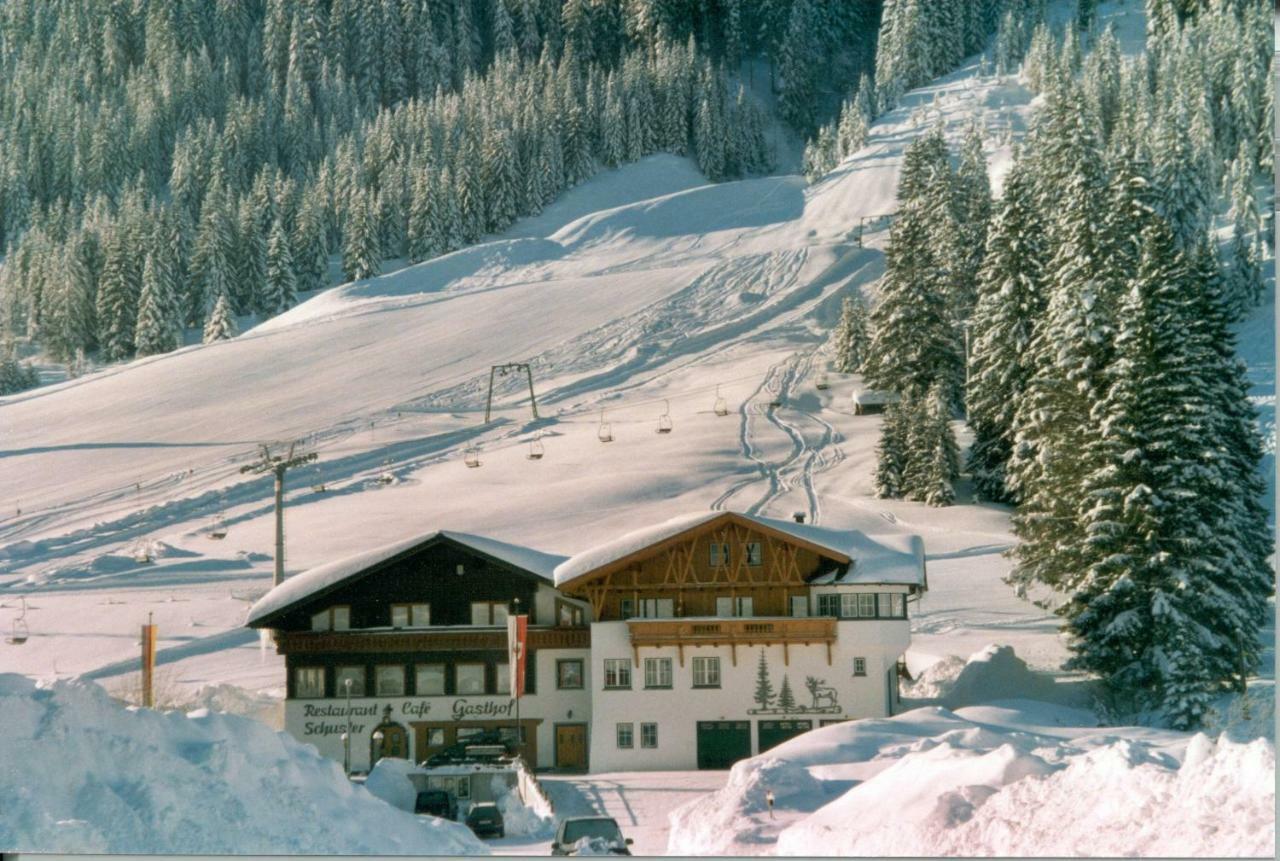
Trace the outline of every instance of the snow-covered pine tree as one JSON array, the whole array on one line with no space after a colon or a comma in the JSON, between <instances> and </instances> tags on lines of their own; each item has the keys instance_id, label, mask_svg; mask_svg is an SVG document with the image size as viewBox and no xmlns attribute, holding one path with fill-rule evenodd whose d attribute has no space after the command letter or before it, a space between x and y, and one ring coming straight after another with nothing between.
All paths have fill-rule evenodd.
<instances>
[{"instance_id":1,"label":"snow-covered pine tree","mask_svg":"<svg viewBox=\"0 0 1280 861\"><path fill-rule=\"evenodd\" d=\"M262 303L262 312L269 315L279 314L292 307L297 301L297 289L293 256L282 220L277 217L272 226L267 247L265 290Z\"/></svg>"},{"instance_id":2,"label":"snow-covered pine tree","mask_svg":"<svg viewBox=\"0 0 1280 861\"><path fill-rule=\"evenodd\" d=\"M124 225L116 224L104 241L104 262L96 302L97 334L103 357L109 361L124 359L133 353L140 285L134 281L132 256L139 251L130 245Z\"/></svg>"},{"instance_id":3,"label":"snow-covered pine tree","mask_svg":"<svg viewBox=\"0 0 1280 861\"><path fill-rule=\"evenodd\" d=\"M167 352L179 346L181 330L177 316L178 304L173 294L174 285L167 254L161 249L148 253L144 263L141 294L134 338L137 355L144 356Z\"/></svg>"},{"instance_id":4,"label":"snow-covered pine tree","mask_svg":"<svg viewBox=\"0 0 1280 861\"><path fill-rule=\"evenodd\" d=\"M291 245L295 267L295 281L299 292L314 291L327 285L329 257L327 244L323 204L316 200L310 195L304 195L298 214Z\"/></svg>"},{"instance_id":5,"label":"snow-covered pine tree","mask_svg":"<svg viewBox=\"0 0 1280 861\"><path fill-rule=\"evenodd\" d=\"M1045 311L1046 301L1043 269L1047 252L1044 242L1042 215L1035 204L1033 182L1022 159L1016 157L1005 182L988 237L984 262L978 281L978 297L971 329L970 383L966 395L967 417L974 436L967 463L979 498L1003 503L1015 500L1005 483L1005 470L1012 451L1014 411L1024 395L1034 369L1029 351L1036 325Z\"/></svg>"},{"instance_id":6,"label":"snow-covered pine tree","mask_svg":"<svg viewBox=\"0 0 1280 861\"><path fill-rule=\"evenodd\" d=\"M236 336L237 330L234 312L229 298L225 292L217 296L203 330L203 343L208 344L216 341L229 339Z\"/></svg>"},{"instance_id":7,"label":"snow-covered pine tree","mask_svg":"<svg viewBox=\"0 0 1280 861\"><path fill-rule=\"evenodd\" d=\"M812 129L815 124L817 67L812 59L819 52L818 11L814 0L794 0L782 42L779 69L782 89L779 98L779 112L792 126L803 133Z\"/></svg>"},{"instance_id":8,"label":"snow-covered pine tree","mask_svg":"<svg viewBox=\"0 0 1280 861\"><path fill-rule=\"evenodd\" d=\"M238 245L235 269L236 276L230 294L233 304L239 313L262 312L261 302L266 279L266 239L261 228L257 211L246 196L240 203L238 221Z\"/></svg>"},{"instance_id":9,"label":"snow-covered pine tree","mask_svg":"<svg viewBox=\"0 0 1280 861\"><path fill-rule=\"evenodd\" d=\"M916 410L910 393L906 393L898 403L890 404L884 410L880 437L876 450L876 467L873 478L873 484L877 496L881 498L902 498L906 491L905 475L908 467L908 453L911 424Z\"/></svg>"},{"instance_id":10,"label":"snow-covered pine tree","mask_svg":"<svg viewBox=\"0 0 1280 861\"><path fill-rule=\"evenodd\" d=\"M216 185L206 198L202 211L191 263L192 289L188 296L185 311L187 322L193 325L203 324L211 304L219 295L230 293L233 276L232 270L235 253L235 234L225 206L225 193Z\"/></svg>"},{"instance_id":11,"label":"snow-covered pine tree","mask_svg":"<svg viewBox=\"0 0 1280 861\"><path fill-rule=\"evenodd\" d=\"M954 482L959 474L959 450L950 422L950 408L940 386L936 384L930 390L920 420L922 447L917 451L912 451L911 456L922 461L919 471L919 486L915 489L919 499L931 506L949 506L955 502Z\"/></svg>"},{"instance_id":12,"label":"snow-covered pine tree","mask_svg":"<svg viewBox=\"0 0 1280 861\"><path fill-rule=\"evenodd\" d=\"M978 290L978 273L983 261L992 206L991 192L983 146L982 131L974 121L969 127L962 145L959 166L952 183L952 197L955 221L955 258L951 263L950 289L953 317L961 326L970 320Z\"/></svg>"},{"instance_id":13,"label":"snow-covered pine tree","mask_svg":"<svg viewBox=\"0 0 1280 861\"><path fill-rule=\"evenodd\" d=\"M870 345L867 309L860 295L852 297L845 297L842 303L841 317L836 328L834 343L836 370L842 373L857 373L861 370Z\"/></svg>"},{"instance_id":14,"label":"snow-covered pine tree","mask_svg":"<svg viewBox=\"0 0 1280 861\"><path fill-rule=\"evenodd\" d=\"M353 196L350 204L343 251L343 272L349 280L360 280L376 276L382 269L381 245L374 206L365 193L356 192Z\"/></svg>"}]
</instances>

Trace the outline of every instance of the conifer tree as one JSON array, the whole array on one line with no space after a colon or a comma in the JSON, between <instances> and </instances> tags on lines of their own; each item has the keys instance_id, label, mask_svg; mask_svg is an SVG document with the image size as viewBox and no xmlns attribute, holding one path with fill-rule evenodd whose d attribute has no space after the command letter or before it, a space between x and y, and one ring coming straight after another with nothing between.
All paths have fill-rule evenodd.
<instances>
[{"instance_id":1,"label":"conifer tree","mask_svg":"<svg viewBox=\"0 0 1280 861\"><path fill-rule=\"evenodd\" d=\"M794 694L789 683L789 677L784 674L784 678L778 693L777 702L777 707L786 714L796 709L796 703Z\"/></svg>"},{"instance_id":2,"label":"conifer tree","mask_svg":"<svg viewBox=\"0 0 1280 861\"><path fill-rule=\"evenodd\" d=\"M173 294L174 285L168 268L167 255L159 250L147 255L144 265L140 300L134 339L137 355L144 356L167 352L180 346L180 328L177 316L178 304Z\"/></svg>"},{"instance_id":3,"label":"conifer tree","mask_svg":"<svg viewBox=\"0 0 1280 861\"><path fill-rule=\"evenodd\" d=\"M861 296L847 297L843 300L841 317L835 333L835 368L842 373L856 373L860 372L869 349L870 340L868 331L867 310Z\"/></svg>"},{"instance_id":4,"label":"conifer tree","mask_svg":"<svg viewBox=\"0 0 1280 861\"><path fill-rule=\"evenodd\" d=\"M348 280L361 280L376 276L380 273L382 264L381 245L376 217L375 206L365 193L357 193L351 202L343 252L343 271Z\"/></svg>"},{"instance_id":5,"label":"conifer tree","mask_svg":"<svg viewBox=\"0 0 1280 861\"><path fill-rule=\"evenodd\" d=\"M881 498L901 498L905 493L905 475L908 465L908 449L911 420L916 410L909 391L900 401L886 406L881 427L881 433L876 451L877 463L873 481L876 495Z\"/></svg>"},{"instance_id":6,"label":"conifer tree","mask_svg":"<svg viewBox=\"0 0 1280 861\"><path fill-rule=\"evenodd\" d=\"M758 663L756 683L754 694L754 700L761 709L766 709L772 704L774 697L773 687L769 677L768 667L764 650L762 648Z\"/></svg>"},{"instance_id":7,"label":"conifer tree","mask_svg":"<svg viewBox=\"0 0 1280 861\"><path fill-rule=\"evenodd\" d=\"M140 285L135 282L131 257L136 251L129 246L128 235L123 225L116 224L106 241L103 270L97 297L96 314L98 325L98 338L104 359L111 361L127 358L133 353Z\"/></svg>"},{"instance_id":8,"label":"conifer tree","mask_svg":"<svg viewBox=\"0 0 1280 861\"><path fill-rule=\"evenodd\" d=\"M262 305L262 312L268 315L278 314L292 307L297 301L297 288L295 276L295 265L287 234L281 219L277 218L273 223L267 247L265 290Z\"/></svg>"},{"instance_id":9,"label":"conifer tree","mask_svg":"<svg viewBox=\"0 0 1280 861\"><path fill-rule=\"evenodd\" d=\"M908 471L918 475L916 486L911 488L910 497L920 500L931 506L948 506L954 503L955 496L953 484L959 473L959 449L950 424L950 408L940 386L935 384L931 389L924 404L923 414L918 421L919 433L918 448L908 453L910 459L919 461L919 468Z\"/></svg>"},{"instance_id":10,"label":"conifer tree","mask_svg":"<svg viewBox=\"0 0 1280 861\"><path fill-rule=\"evenodd\" d=\"M225 292L217 296L203 330L203 343L207 344L220 340L235 338L237 330L234 312L229 298Z\"/></svg>"}]
</instances>

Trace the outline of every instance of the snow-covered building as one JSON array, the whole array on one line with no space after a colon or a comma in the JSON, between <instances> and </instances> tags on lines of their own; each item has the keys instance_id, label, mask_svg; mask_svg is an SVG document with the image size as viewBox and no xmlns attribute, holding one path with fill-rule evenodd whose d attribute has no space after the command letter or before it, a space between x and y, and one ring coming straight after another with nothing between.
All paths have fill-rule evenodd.
<instances>
[{"instance_id":1,"label":"snow-covered building","mask_svg":"<svg viewBox=\"0 0 1280 861\"><path fill-rule=\"evenodd\" d=\"M510 694L506 622L509 613L529 614L526 690L517 708L525 756L534 767L578 770L722 768L817 726L854 718L891 715L896 707L898 664L909 643L908 605L927 588L923 543L914 535L876 536L730 512L713 511L669 520L566 558L470 534L435 532L312 569L283 582L251 608L248 625L272 630L287 667L286 730L354 769L364 769L381 754L418 761L488 729L515 736L517 704Z\"/></svg>"},{"instance_id":2,"label":"snow-covered building","mask_svg":"<svg viewBox=\"0 0 1280 861\"><path fill-rule=\"evenodd\" d=\"M722 768L817 726L848 719L892 715L898 698L898 664L909 643L908 603L928 588L922 540L913 534L881 537L729 512L709 512L668 520L577 555L555 567L555 583L563 593L586 600L591 609L591 701L590 765L593 771L648 769Z\"/></svg>"},{"instance_id":3,"label":"snow-covered building","mask_svg":"<svg viewBox=\"0 0 1280 861\"><path fill-rule=\"evenodd\" d=\"M561 595L553 586L551 572L565 558L475 535L440 530L301 572L272 590L251 608L247 625L271 629L287 668L286 730L354 770L366 770L379 754L419 760L490 729L514 739L518 717L525 757L537 767L586 768L587 721L590 708L587 611L584 603ZM518 705L510 695L507 620L511 612L529 615L525 693Z\"/></svg>"}]
</instances>

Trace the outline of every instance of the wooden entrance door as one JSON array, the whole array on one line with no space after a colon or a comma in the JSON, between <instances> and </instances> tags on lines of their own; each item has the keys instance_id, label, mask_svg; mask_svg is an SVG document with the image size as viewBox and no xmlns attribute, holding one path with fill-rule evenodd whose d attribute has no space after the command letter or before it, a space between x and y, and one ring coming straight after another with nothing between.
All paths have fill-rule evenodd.
<instances>
[{"instance_id":1,"label":"wooden entrance door","mask_svg":"<svg viewBox=\"0 0 1280 861\"><path fill-rule=\"evenodd\" d=\"M586 724L557 724L555 739L555 764L557 769L585 771L587 766L586 731Z\"/></svg>"}]
</instances>

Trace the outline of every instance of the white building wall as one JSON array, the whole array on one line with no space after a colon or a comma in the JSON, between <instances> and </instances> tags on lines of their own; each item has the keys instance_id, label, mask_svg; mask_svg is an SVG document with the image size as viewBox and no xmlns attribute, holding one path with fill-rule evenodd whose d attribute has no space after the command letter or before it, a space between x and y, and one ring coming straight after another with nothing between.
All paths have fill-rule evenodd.
<instances>
[{"instance_id":1,"label":"white building wall","mask_svg":"<svg viewBox=\"0 0 1280 861\"><path fill-rule=\"evenodd\" d=\"M507 695L449 696L413 697L353 697L350 701L351 769L369 770L370 739L374 729L382 722L384 707L391 705L391 719L405 727L409 734L410 757L415 763L420 759L412 724L422 722L515 721L515 701ZM586 721L590 713L590 680L592 673L589 649L540 649L535 653L537 693L520 698L519 709L520 719L542 718L537 730L537 768L549 768L554 764L554 723L570 721ZM285 706L285 729L298 740L315 745L320 753L340 763L345 759L341 735L349 726L346 698L288 699ZM584 663L584 688L580 690L556 690L556 659L580 658ZM574 718L565 717L571 711Z\"/></svg>"},{"instance_id":2,"label":"white building wall","mask_svg":"<svg viewBox=\"0 0 1280 861\"><path fill-rule=\"evenodd\" d=\"M844 620L837 622L837 641L832 645L830 664L826 644L800 645L780 646L738 646L735 667L730 646L685 646L683 667L676 647L640 648L638 665L633 664L631 690L605 690L603 669L605 658L633 659L627 622L608 622L592 624L590 768L593 772L651 769L696 769L698 721L750 721L753 753L759 753L759 722L763 720L810 720L816 729L821 721L884 716L892 711L887 676L909 644L909 623L905 620ZM775 695L786 677L798 709L787 713L760 713L754 697L762 652ZM644 689L644 658L664 657L672 659L673 681L672 689ZM693 688L693 657L719 656L722 685L717 689ZM834 689L838 710L817 709L805 683L811 675ZM627 749L616 746L616 725L622 721L634 724L634 747ZM641 723L658 724L657 748L641 747ZM866 660L866 676L854 676L854 657Z\"/></svg>"}]
</instances>

